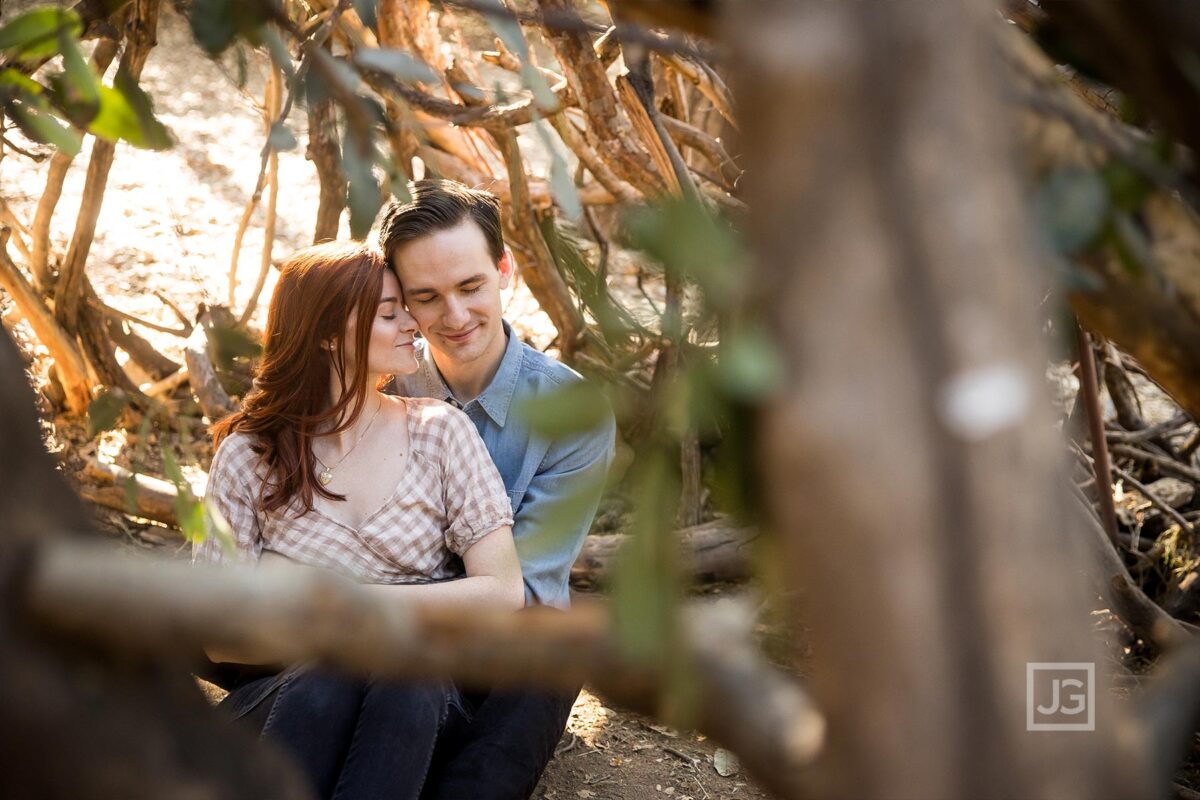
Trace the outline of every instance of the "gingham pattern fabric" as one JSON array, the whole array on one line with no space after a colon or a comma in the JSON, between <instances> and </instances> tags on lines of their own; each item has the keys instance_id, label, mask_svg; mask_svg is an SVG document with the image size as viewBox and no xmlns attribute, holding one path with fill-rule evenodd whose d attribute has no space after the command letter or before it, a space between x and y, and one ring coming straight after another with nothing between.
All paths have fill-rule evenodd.
<instances>
[{"instance_id":1,"label":"gingham pattern fabric","mask_svg":"<svg viewBox=\"0 0 1200 800\"><path fill-rule=\"evenodd\" d=\"M264 514L258 500L265 472L258 455L251 450L252 436L235 432L223 441L213 459L206 498L231 526L237 554L231 559L212 532L193 548L193 563L256 562L265 548L305 564L335 570L366 583L398 584L455 578L463 575L459 557L483 536L501 526L513 524L511 508L502 480L473 424L464 413L440 401L422 398L405 398L411 452L394 493L356 530L316 509L301 515L298 501L287 509Z\"/></svg>"}]
</instances>

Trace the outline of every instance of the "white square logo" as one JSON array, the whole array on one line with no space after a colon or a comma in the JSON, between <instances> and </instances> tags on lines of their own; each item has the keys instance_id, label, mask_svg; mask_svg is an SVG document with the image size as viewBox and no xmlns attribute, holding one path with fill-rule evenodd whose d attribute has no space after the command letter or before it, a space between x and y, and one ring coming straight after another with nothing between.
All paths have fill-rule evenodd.
<instances>
[{"instance_id":1,"label":"white square logo","mask_svg":"<svg viewBox=\"0 0 1200 800\"><path fill-rule=\"evenodd\" d=\"M1095 662L1032 662L1027 664L1027 731L1095 731Z\"/></svg>"}]
</instances>

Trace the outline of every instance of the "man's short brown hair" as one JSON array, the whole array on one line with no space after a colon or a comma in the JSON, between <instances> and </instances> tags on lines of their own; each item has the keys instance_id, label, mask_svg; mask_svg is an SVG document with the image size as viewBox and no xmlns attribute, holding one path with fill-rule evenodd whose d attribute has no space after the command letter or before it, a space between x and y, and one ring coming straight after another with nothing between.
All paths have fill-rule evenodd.
<instances>
[{"instance_id":1,"label":"man's short brown hair","mask_svg":"<svg viewBox=\"0 0 1200 800\"><path fill-rule=\"evenodd\" d=\"M425 179L408 184L411 200L407 202L392 201L386 210L379 235L380 247L390 264L396 250L405 244L426 235L456 227L467 219L473 220L484 233L493 262L498 263L504 252L499 200L495 195L484 190L470 188L456 181L440 179Z\"/></svg>"}]
</instances>

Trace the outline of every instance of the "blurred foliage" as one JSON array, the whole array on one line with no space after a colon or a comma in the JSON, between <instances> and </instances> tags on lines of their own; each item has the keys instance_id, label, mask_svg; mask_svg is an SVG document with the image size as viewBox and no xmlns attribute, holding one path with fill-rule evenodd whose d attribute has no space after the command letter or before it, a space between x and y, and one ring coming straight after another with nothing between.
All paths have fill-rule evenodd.
<instances>
[{"instance_id":1,"label":"blurred foliage","mask_svg":"<svg viewBox=\"0 0 1200 800\"><path fill-rule=\"evenodd\" d=\"M25 12L0 28L0 49L8 59L33 67L45 59L61 55L61 69L50 73L45 86L13 66L0 71L0 99L5 111L28 138L54 146L71 155L77 154L81 145L80 131L85 131L109 140L124 140L138 148L163 149L171 146L170 134L154 116L151 100L126 71L118 69L112 86L107 86L84 57L78 38L83 28L75 11L44 7Z\"/></svg>"},{"instance_id":2,"label":"blurred foliage","mask_svg":"<svg viewBox=\"0 0 1200 800\"><path fill-rule=\"evenodd\" d=\"M106 390L97 395L89 404L87 410L89 438L94 437L100 433L115 427L128 407L130 402L128 396L119 390Z\"/></svg>"}]
</instances>

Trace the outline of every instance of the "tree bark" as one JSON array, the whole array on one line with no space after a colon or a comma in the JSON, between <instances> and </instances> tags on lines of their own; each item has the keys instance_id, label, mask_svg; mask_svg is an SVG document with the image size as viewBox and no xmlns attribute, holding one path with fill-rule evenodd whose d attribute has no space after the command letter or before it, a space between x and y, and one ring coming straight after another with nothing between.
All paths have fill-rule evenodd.
<instances>
[{"instance_id":1,"label":"tree bark","mask_svg":"<svg viewBox=\"0 0 1200 800\"><path fill-rule=\"evenodd\" d=\"M715 582L741 580L753 574L751 552L757 534L753 529L736 527L727 520L719 519L712 522L680 530L675 535L680 541L684 562L681 567L682 574L692 576L697 582ZM583 548L571 570L571 583L577 586L608 585L619 552L629 540L625 534L591 535L585 539Z\"/></svg>"},{"instance_id":2,"label":"tree bark","mask_svg":"<svg viewBox=\"0 0 1200 800\"><path fill-rule=\"evenodd\" d=\"M70 797L82 800L134 797L304 798L309 795L296 771L278 751L236 727L203 700L178 652L147 657L118 657L67 641L33 622L24 598L30 575L38 569L40 549L63 539L95 537L82 504L62 478L42 442L30 388L20 377L23 366L8 333L0 333L0 374L10 377L0 383L0 418L6 457L0 460L0 519L0 589L9 599L0 615L0 681L6 688L0 706L0 751L6 753L0 795L18 797Z\"/></svg>"},{"instance_id":3,"label":"tree bark","mask_svg":"<svg viewBox=\"0 0 1200 800\"><path fill-rule=\"evenodd\" d=\"M189 384L201 408L203 414L212 422L216 422L234 409L233 402L223 387L211 358L209 332L213 326L212 314L203 309L191 336L184 345L184 355Z\"/></svg>"},{"instance_id":4,"label":"tree bark","mask_svg":"<svg viewBox=\"0 0 1200 800\"><path fill-rule=\"evenodd\" d=\"M317 243L337 239L340 219L345 206L347 181L341 165L340 146L337 128L337 106L331 99L308 107L309 141L306 156L315 166L320 186L318 207L313 242Z\"/></svg>"},{"instance_id":5,"label":"tree bark","mask_svg":"<svg viewBox=\"0 0 1200 800\"><path fill-rule=\"evenodd\" d=\"M1063 536L1066 510L1058 493L1061 445L1050 435L1049 405L1039 399L1044 361L1035 312L1042 294L1007 146L991 42L992 13L984 3L875 4L766 1L751 14L728 14L747 162L756 309L764 310L786 368L785 384L765 412L758 444L767 522L783 539L794 585L805 587L804 618L813 636L812 686L836 733L810 783L812 797L1118 797L1144 794L1139 757L1117 751L1115 736L1026 731L1026 672L1030 661L1104 662L1088 631L1087 590L1069 567L1076 553ZM1123 713L1098 692L1095 717L1115 732ZM1001 403L986 417L973 397L979 391ZM813 534L835 520L834 539Z\"/></svg>"},{"instance_id":6,"label":"tree bark","mask_svg":"<svg viewBox=\"0 0 1200 800\"><path fill-rule=\"evenodd\" d=\"M290 566L256 569L244 566L198 569L179 563L144 563L92 548L56 546L46 549L35 565L23 597L39 622L71 636L130 654L155 656L199 651L200 646L253 652L283 663L317 661L357 673L404 679L452 679L464 686L571 688L587 681L606 697L629 708L655 714L673 686L673 676L626 656L615 636L608 611L602 604L580 604L567 612L536 609L524 614L478 608L432 607L385 598L327 570ZM794 795L793 775L816 756L825 738L826 722L792 678L765 662L745 635L746 626L738 611L694 608L683 620L682 648L673 656L685 664L696 683L694 715L699 727L734 750L765 785L785 796Z\"/></svg>"},{"instance_id":7,"label":"tree bark","mask_svg":"<svg viewBox=\"0 0 1200 800\"><path fill-rule=\"evenodd\" d=\"M50 227L55 209L61 196L65 177L75 157L57 150L51 158L47 171L46 184L37 206L31 228L31 245L30 266L34 287L43 292L52 286L53 278L49 264L49 249ZM97 43L90 60L91 65L98 75L103 75L115 57L119 44L115 39L104 38Z\"/></svg>"}]
</instances>

